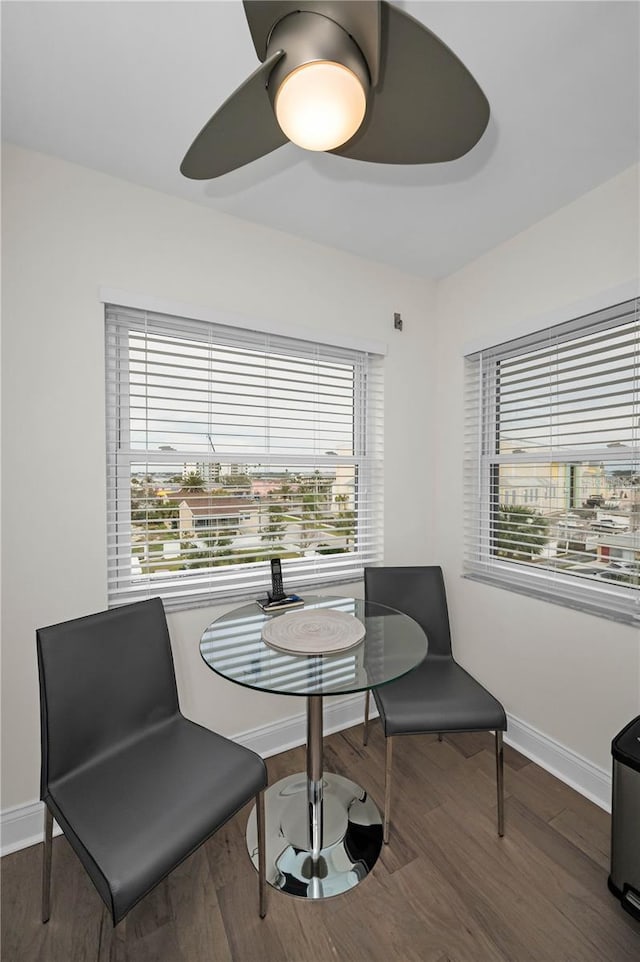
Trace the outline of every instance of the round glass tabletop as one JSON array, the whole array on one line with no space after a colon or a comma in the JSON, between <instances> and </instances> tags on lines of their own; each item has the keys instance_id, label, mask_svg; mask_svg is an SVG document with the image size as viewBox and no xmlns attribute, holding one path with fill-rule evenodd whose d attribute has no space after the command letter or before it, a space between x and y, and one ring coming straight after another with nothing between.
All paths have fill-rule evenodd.
<instances>
[{"instance_id":1,"label":"round glass tabletop","mask_svg":"<svg viewBox=\"0 0 640 962\"><path fill-rule=\"evenodd\" d=\"M271 647L262 640L262 626L276 618L285 618L301 608L270 614L264 613L256 603L247 604L221 616L207 627L201 638L200 649L204 661L221 676L244 686L268 692L301 696L358 692L387 683L405 674L422 662L427 653L428 641L423 629L406 614L379 604L352 598L313 596L305 600L304 609L333 610L349 614L361 621L365 629L365 636L357 645L341 652L318 655L289 654Z\"/></svg>"}]
</instances>

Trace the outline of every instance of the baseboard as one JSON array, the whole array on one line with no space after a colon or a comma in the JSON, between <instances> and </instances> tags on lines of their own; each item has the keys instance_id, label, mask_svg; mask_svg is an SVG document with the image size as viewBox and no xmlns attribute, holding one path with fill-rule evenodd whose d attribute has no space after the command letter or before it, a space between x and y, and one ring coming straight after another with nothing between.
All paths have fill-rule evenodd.
<instances>
[{"instance_id":1,"label":"baseboard","mask_svg":"<svg viewBox=\"0 0 640 962\"><path fill-rule=\"evenodd\" d=\"M610 812L611 786L610 774L516 717L508 715L508 730L505 736L505 742L605 810ZM306 736L306 714L298 714L236 735L234 740L255 751L264 758L304 744ZM40 801L4 810L0 815L1 856L43 841L43 807ZM356 694L324 703L324 732L328 734L363 722L364 695ZM377 717L377 708L371 699L371 718ZM54 824L54 834L60 834L58 826Z\"/></svg>"},{"instance_id":2,"label":"baseboard","mask_svg":"<svg viewBox=\"0 0 640 962\"><path fill-rule=\"evenodd\" d=\"M608 812L611 812L611 774L518 718L508 715L508 727L504 741L544 769Z\"/></svg>"},{"instance_id":3,"label":"baseboard","mask_svg":"<svg viewBox=\"0 0 640 962\"><path fill-rule=\"evenodd\" d=\"M258 753L264 758L304 744L306 739L306 714L303 712L264 726L236 735L234 740ZM364 694L360 693L344 697L339 700L325 700L323 708L323 733L328 734L351 727L362 722L364 715ZM370 718L377 717L377 710L374 699L371 697Z\"/></svg>"},{"instance_id":4,"label":"baseboard","mask_svg":"<svg viewBox=\"0 0 640 962\"><path fill-rule=\"evenodd\" d=\"M0 815L0 834L1 840L0 855L4 856L35 844L42 842L44 833L43 819L44 815L43 802L38 801L6 809ZM54 821L54 835L61 834L61 829Z\"/></svg>"}]
</instances>

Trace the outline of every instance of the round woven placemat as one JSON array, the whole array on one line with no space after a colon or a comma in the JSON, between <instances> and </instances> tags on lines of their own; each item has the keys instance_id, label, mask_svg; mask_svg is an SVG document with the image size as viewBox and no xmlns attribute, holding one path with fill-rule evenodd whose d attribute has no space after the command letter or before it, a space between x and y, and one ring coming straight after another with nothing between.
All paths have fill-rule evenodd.
<instances>
[{"instance_id":1,"label":"round woven placemat","mask_svg":"<svg viewBox=\"0 0 640 962\"><path fill-rule=\"evenodd\" d=\"M262 637L266 644L286 653L307 655L316 654L328 654L348 649L358 644L365 636L365 626L354 616L345 612L331 609L306 609L285 613L266 623L262 630Z\"/></svg>"}]
</instances>

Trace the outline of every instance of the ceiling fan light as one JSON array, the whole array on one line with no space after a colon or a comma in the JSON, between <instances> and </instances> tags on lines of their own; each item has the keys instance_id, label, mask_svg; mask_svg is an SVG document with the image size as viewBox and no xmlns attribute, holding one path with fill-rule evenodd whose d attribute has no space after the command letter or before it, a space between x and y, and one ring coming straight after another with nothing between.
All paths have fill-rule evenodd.
<instances>
[{"instance_id":1,"label":"ceiling fan light","mask_svg":"<svg viewBox=\"0 0 640 962\"><path fill-rule=\"evenodd\" d=\"M324 151L334 149L347 142L361 126L366 110L366 94L361 82L354 72L342 64L330 61L314 61L300 65L285 77L277 91L274 104L277 121L285 135L294 143L307 150Z\"/></svg>"}]
</instances>

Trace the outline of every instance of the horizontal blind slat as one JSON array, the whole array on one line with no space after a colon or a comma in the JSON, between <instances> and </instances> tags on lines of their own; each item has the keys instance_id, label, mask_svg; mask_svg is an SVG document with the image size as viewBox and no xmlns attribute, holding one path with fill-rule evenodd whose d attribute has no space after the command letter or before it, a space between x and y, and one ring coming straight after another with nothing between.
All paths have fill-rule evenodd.
<instances>
[{"instance_id":1,"label":"horizontal blind slat","mask_svg":"<svg viewBox=\"0 0 640 962\"><path fill-rule=\"evenodd\" d=\"M106 338L108 469L107 537L110 604L117 604L159 593L169 608L201 604L262 591L268 583L268 558L282 555L285 579L295 578L295 587L362 577L362 566L381 561L383 371L381 357L348 349L131 310L106 306ZM194 476L204 490L183 487Z\"/></svg>"},{"instance_id":2,"label":"horizontal blind slat","mask_svg":"<svg viewBox=\"0 0 640 962\"><path fill-rule=\"evenodd\" d=\"M465 411L464 482L465 572L467 576L557 603L563 603L628 623L640 624L640 318L637 301L633 301L475 354L465 359Z\"/></svg>"}]
</instances>

